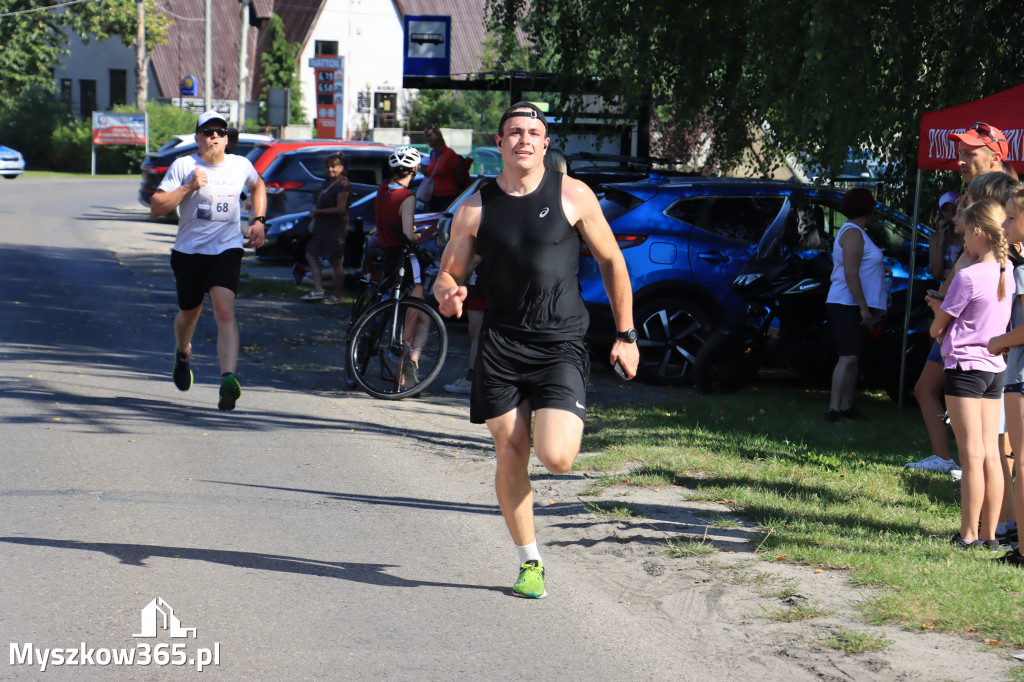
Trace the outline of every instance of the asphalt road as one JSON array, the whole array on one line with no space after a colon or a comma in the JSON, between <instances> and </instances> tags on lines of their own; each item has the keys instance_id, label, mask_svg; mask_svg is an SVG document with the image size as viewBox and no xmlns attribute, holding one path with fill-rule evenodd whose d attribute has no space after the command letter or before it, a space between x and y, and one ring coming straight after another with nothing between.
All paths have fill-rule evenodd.
<instances>
[{"instance_id":1,"label":"asphalt road","mask_svg":"<svg viewBox=\"0 0 1024 682\"><path fill-rule=\"evenodd\" d=\"M175 227L152 221L134 201L135 180L21 178L0 183L0 638L12 657L49 649L95 649L93 666L51 665L46 677L151 678L185 674L201 649L217 650L220 662L203 673L233 679L698 679L713 670L649 609L626 609L609 581L564 567L556 548L547 550L550 598L538 602L511 597L516 559L494 499L487 430L468 424L466 400L435 395L418 401L384 403L328 386L316 372L299 373L268 356L266 319L294 314L295 307L276 310L255 301L239 302L243 352L239 369L244 392L234 413L216 410L215 326L207 310L195 338L197 384L185 394L170 382L174 296L167 258ZM179 645L184 666L102 665L102 650L142 646ZM196 637L171 638L165 629L148 639L143 609L158 597L174 611L163 623L196 629ZM549 508L547 523L585 523L588 516L577 501ZM40 666L0 660L0 678L38 679Z\"/></svg>"}]
</instances>

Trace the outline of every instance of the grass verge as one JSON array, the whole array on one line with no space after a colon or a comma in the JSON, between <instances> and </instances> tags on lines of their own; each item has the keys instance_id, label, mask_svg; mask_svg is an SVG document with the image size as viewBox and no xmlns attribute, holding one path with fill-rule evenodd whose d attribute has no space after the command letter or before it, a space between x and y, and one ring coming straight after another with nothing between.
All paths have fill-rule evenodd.
<instances>
[{"instance_id":1,"label":"grass verge","mask_svg":"<svg viewBox=\"0 0 1024 682\"><path fill-rule=\"evenodd\" d=\"M838 649L850 654L882 651L894 642L882 636L846 630L842 630L833 635L816 641L815 645Z\"/></svg>"},{"instance_id":2,"label":"grass verge","mask_svg":"<svg viewBox=\"0 0 1024 682\"><path fill-rule=\"evenodd\" d=\"M598 407L589 412L584 449L598 454L577 461L577 469L607 472L600 485L650 484L649 475L684 486L687 499L719 502L757 522L764 531L751 549L767 558L849 571L851 582L878 588L878 594L860 607L869 622L898 624L911 628L962 633L1016 647L1024 646L1024 571L994 562L992 553L955 551L947 541L959 525L959 498L948 475L905 469L904 465L927 454L928 442L916 407L899 412L883 394L867 393L858 395L858 407L869 421L826 424L822 418L829 399L827 391L769 384L751 388L737 394L638 406ZM692 540L678 543L685 548L698 543Z\"/></svg>"}]
</instances>

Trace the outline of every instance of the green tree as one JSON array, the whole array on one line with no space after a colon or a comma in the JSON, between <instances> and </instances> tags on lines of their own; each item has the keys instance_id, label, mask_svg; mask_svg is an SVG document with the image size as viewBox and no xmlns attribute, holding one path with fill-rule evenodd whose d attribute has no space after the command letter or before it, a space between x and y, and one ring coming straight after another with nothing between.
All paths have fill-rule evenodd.
<instances>
[{"instance_id":1,"label":"green tree","mask_svg":"<svg viewBox=\"0 0 1024 682\"><path fill-rule=\"evenodd\" d=\"M53 70L67 51L68 28L78 33L87 41L92 36L101 41L117 34L126 45L134 44L136 21L134 0L101 0L69 6L60 11L54 7L60 0L0 0L0 51L0 98L20 96L28 86L52 87ZM147 52L151 52L155 45L166 41L167 32L171 19L158 12L157 0L147 0Z\"/></svg>"},{"instance_id":2,"label":"green tree","mask_svg":"<svg viewBox=\"0 0 1024 682\"><path fill-rule=\"evenodd\" d=\"M827 167L838 168L848 149L864 147L887 164L890 186L906 208L908 177L916 168L917 136L921 113L963 103L1017 84L1024 39L1019 31L1007 30L1024 20L1024 6L1004 0L988 0L970 5L950 0L905 0L898 2L795 0L751 0L741 3L709 3L692 0L488 0L491 26L501 34L503 47L512 45L518 30L525 33L531 44L551 49L557 80L560 113L571 122L583 109L586 77L600 76L600 91L609 105L637 118L644 109L654 112L653 125L669 122L677 132L706 127L711 163L728 168L741 162L767 122L772 133L765 139L764 157L755 160L763 172L778 166L784 153L805 152Z\"/></svg>"},{"instance_id":3,"label":"green tree","mask_svg":"<svg viewBox=\"0 0 1024 682\"><path fill-rule=\"evenodd\" d=\"M510 103L506 92L486 91L424 89L408 102L405 113L406 125L410 131L422 131L427 125L434 124L444 127L474 129L490 145L500 119ZM480 58L483 71L496 74L508 71L529 69L530 55L528 48L517 46L506 55L500 50L498 36L491 35L485 40Z\"/></svg>"},{"instance_id":4,"label":"green tree","mask_svg":"<svg viewBox=\"0 0 1024 682\"><path fill-rule=\"evenodd\" d=\"M301 103L300 81L297 72L297 57L301 47L300 43L289 43L286 37L283 21L278 15L272 14L266 30L265 39L267 47L261 58L261 74L264 85L262 94L265 100L269 88L290 88L291 107L290 116L293 123L306 123L305 113ZM265 110L261 115L261 122L265 122Z\"/></svg>"}]
</instances>

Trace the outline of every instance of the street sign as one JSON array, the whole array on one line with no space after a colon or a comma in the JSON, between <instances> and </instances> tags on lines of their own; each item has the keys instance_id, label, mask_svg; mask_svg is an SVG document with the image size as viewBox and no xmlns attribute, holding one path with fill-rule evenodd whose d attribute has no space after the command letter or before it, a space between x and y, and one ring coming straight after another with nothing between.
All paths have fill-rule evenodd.
<instances>
[{"instance_id":1,"label":"street sign","mask_svg":"<svg viewBox=\"0 0 1024 682\"><path fill-rule=\"evenodd\" d=\"M404 77L415 76L439 77L450 78L451 32L451 17L444 15L406 15L405 23Z\"/></svg>"},{"instance_id":2,"label":"street sign","mask_svg":"<svg viewBox=\"0 0 1024 682\"><path fill-rule=\"evenodd\" d=\"M319 56L319 55L309 59L307 65L315 69L330 69L334 70L343 68L344 61L344 57L338 56Z\"/></svg>"},{"instance_id":3,"label":"street sign","mask_svg":"<svg viewBox=\"0 0 1024 682\"><path fill-rule=\"evenodd\" d=\"M194 76L188 75L182 79L180 86L180 93L182 97L193 97L198 96L198 85L197 80Z\"/></svg>"},{"instance_id":4,"label":"street sign","mask_svg":"<svg viewBox=\"0 0 1024 682\"><path fill-rule=\"evenodd\" d=\"M146 145L146 120L144 114L93 112L92 117L92 144L97 145Z\"/></svg>"}]
</instances>

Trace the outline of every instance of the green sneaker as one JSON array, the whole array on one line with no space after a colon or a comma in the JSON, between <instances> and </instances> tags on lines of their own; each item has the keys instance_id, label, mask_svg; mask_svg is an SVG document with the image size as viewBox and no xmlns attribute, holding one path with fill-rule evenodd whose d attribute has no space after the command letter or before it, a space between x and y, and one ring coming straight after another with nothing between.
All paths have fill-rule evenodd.
<instances>
[{"instance_id":1,"label":"green sneaker","mask_svg":"<svg viewBox=\"0 0 1024 682\"><path fill-rule=\"evenodd\" d=\"M518 596L535 599L540 599L546 597L546 593L544 585L544 569L541 562L536 560L531 560L521 564L518 579L513 587L513 593Z\"/></svg>"},{"instance_id":2,"label":"green sneaker","mask_svg":"<svg viewBox=\"0 0 1024 682\"><path fill-rule=\"evenodd\" d=\"M241 388L239 383L234 374L228 373L222 380L220 388L220 399L218 405L219 410L234 410L236 401L241 396Z\"/></svg>"}]
</instances>

